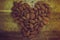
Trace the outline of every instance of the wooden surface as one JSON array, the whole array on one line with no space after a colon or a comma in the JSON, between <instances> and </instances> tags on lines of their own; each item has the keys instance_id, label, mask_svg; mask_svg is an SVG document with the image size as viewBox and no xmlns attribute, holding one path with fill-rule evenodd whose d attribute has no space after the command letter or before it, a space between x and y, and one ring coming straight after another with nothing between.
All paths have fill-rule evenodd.
<instances>
[{"instance_id":1,"label":"wooden surface","mask_svg":"<svg viewBox=\"0 0 60 40\"><path fill-rule=\"evenodd\" d=\"M26 38L22 39L21 36L22 38L21 33L17 32L8 32L0 31L0 40L30 40ZM44 31L46 32L41 32L41 33L40 37L41 35L40 40L60 40L60 31L54 31L48 32L50 31Z\"/></svg>"},{"instance_id":2,"label":"wooden surface","mask_svg":"<svg viewBox=\"0 0 60 40\"><path fill-rule=\"evenodd\" d=\"M60 40L60 9L59 8L60 8L59 2L57 2L57 0L56 1L55 0L54 1L48 1L51 2L51 5L55 5L55 3L56 3L56 7L55 6L53 7L53 13L51 14L51 18L49 24L42 28L42 31L40 36L41 40ZM3 12L0 12L0 30L5 30L0 32L0 40L20 40L20 33L19 32L9 32L9 31L19 31L20 30L15 23L12 22L12 19L11 20L10 13L8 11L6 12L6 10L4 14ZM0 9L3 9L3 10L8 9L9 10L11 6L12 3L10 4L9 2L11 2L6 0L6 2L0 0ZM7 6L7 7L4 6L9 5L10 7ZM8 31L8 32L4 32L4 31ZM7 4L7 2L9 3ZM2 3L2 6L1 3ZM55 8L56 8L56 11ZM54 2L56 2L54 3ZM46 31L48 31L46 32ZM12 2L12 1L11 1ZM8 12L8 13L7 12ZM54 32L53 32L54 31Z\"/></svg>"}]
</instances>

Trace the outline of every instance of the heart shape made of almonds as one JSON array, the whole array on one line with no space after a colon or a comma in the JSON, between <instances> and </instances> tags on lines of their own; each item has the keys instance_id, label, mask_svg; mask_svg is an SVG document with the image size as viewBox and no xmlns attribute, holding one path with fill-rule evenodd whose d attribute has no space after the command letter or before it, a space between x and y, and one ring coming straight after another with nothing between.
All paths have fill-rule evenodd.
<instances>
[{"instance_id":1,"label":"heart shape made of almonds","mask_svg":"<svg viewBox=\"0 0 60 40\"><path fill-rule=\"evenodd\" d=\"M46 3L42 1L39 1L35 3L34 7L29 7L31 6L27 3L22 3L22 1L18 2L19 3L15 2L14 1L14 6L13 4L11 15L15 22L21 26L22 27L21 31L24 36L28 36L30 38L35 37L39 32L42 27L47 24L50 16L51 11L50 8L49 4ZM33 35L35 36L32 36Z\"/></svg>"}]
</instances>

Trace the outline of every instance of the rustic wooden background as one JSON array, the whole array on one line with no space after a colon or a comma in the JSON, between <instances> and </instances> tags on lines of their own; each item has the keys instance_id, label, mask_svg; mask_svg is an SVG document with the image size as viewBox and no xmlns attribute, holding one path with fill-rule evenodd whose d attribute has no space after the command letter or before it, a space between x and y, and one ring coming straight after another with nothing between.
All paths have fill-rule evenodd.
<instances>
[{"instance_id":1,"label":"rustic wooden background","mask_svg":"<svg viewBox=\"0 0 60 40\"><path fill-rule=\"evenodd\" d=\"M20 39L20 35L19 31L20 29L17 24L13 22L11 17L10 14L11 10L10 10L13 4L13 1L15 0L0 0L0 40L20 40L19 37ZM40 37L41 39L42 40L60 40L60 7L59 9L60 5L60 0L46 0L46 2L50 4L52 8L51 18L50 19L49 24L48 24L44 27L42 28ZM26 0L26 2L27 2L27 1ZM30 1L29 0L29 2L30 2Z\"/></svg>"}]
</instances>

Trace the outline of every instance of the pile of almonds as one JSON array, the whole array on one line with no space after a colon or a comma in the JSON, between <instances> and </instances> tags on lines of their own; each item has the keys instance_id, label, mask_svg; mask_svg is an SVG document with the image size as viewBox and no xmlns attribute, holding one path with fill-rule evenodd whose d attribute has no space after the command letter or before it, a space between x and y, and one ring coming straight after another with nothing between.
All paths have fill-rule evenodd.
<instances>
[{"instance_id":1,"label":"pile of almonds","mask_svg":"<svg viewBox=\"0 0 60 40\"><path fill-rule=\"evenodd\" d=\"M35 3L34 8L30 7L31 6L27 3L22 3L22 1L18 2L14 2L12 9L11 15L15 22L22 27L21 30L22 35L25 37L27 37L31 39L32 40L32 38L33 38L38 35L42 27L47 24L50 16L50 9L49 4L45 3L46 2L39 1Z\"/></svg>"}]
</instances>

